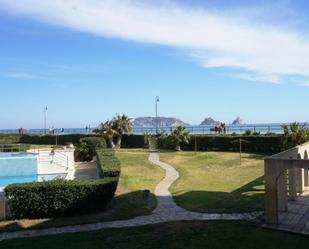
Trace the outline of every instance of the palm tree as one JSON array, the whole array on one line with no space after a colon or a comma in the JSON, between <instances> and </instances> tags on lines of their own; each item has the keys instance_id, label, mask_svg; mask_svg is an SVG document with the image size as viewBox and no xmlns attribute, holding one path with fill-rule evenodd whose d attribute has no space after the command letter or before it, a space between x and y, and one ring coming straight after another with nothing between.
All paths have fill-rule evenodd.
<instances>
[{"instance_id":1,"label":"palm tree","mask_svg":"<svg viewBox=\"0 0 309 249\"><path fill-rule=\"evenodd\" d=\"M113 123L113 128L116 132L117 137L116 146L118 148L122 147L121 146L122 135L125 133L130 133L132 130L133 125L131 120L127 115L123 114L121 115L117 114L116 117L114 117L112 121Z\"/></svg>"},{"instance_id":2,"label":"palm tree","mask_svg":"<svg viewBox=\"0 0 309 249\"><path fill-rule=\"evenodd\" d=\"M114 125L113 121L110 121L108 120L104 123L100 123L102 124L98 127L100 128L95 129L94 132L99 134L105 138L107 140L108 140L111 147L111 148L115 148L115 145L113 139L116 132L114 129Z\"/></svg>"},{"instance_id":3,"label":"palm tree","mask_svg":"<svg viewBox=\"0 0 309 249\"><path fill-rule=\"evenodd\" d=\"M302 124L295 122L294 122L289 125L283 125L281 126L283 130L284 134L283 137L283 144L284 148L289 148L303 143L307 141L308 141L308 129L306 128L306 124Z\"/></svg>"},{"instance_id":4,"label":"palm tree","mask_svg":"<svg viewBox=\"0 0 309 249\"><path fill-rule=\"evenodd\" d=\"M180 143L189 143L190 139L189 133L184 130L187 128L180 126L178 126L171 134L171 135L174 140L175 144L175 148L178 152L179 151L181 150Z\"/></svg>"}]
</instances>

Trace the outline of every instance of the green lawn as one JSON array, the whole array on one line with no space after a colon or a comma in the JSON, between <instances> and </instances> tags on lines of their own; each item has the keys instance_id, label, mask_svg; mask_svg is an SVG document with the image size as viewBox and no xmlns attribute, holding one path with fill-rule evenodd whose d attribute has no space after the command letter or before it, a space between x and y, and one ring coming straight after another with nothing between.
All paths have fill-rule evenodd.
<instances>
[{"instance_id":1,"label":"green lawn","mask_svg":"<svg viewBox=\"0 0 309 249\"><path fill-rule=\"evenodd\" d=\"M116 196L105 212L96 213L92 214L75 217L66 217L54 219L36 219L32 220L28 219L9 221L0 221L0 232L18 230L32 228L42 228L78 224L93 223L101 221L105 221L131 218L142 215L150 214L156 205L156 200L153 194L155 187L161 180L165 174L164 170L150 163L148 160L149 152L142 150L121 150L116 153L121 162L121 171L122 169L119 185L116 194ZM142 193L145 188L151 190L151 197L149 203L145 202L142 197Z\"/></svg>"},{"instance_id":2,"label":"green lawn","mask_svg":"<svg viewBox=\"0 0 309 249\"><path fill-rule=\"evenodd\" d=\"M263 197L264 193L263 178L263 155L249 154L243 154L242 166L239 162L239 153L229 152L164 152L160 154L161 160L170 164L176 168L180 174L180 178L172 185L171 190L177 204L187 209L202 212L239 212L261 210L263 209Z\"/></svg>"},{"instance_id":3,"label":"green lawn","mask_svg":"<svg viewBox=\"0 0 309 249\"><path fill-rule=\"evenodd\" d=\"M214 249L224 249L229 248L242 249L272 249L276 248L285 249L289 249L293 248L302 249L308 248L309 241L308 237L301 236L267 230L256 227L253 223L232 221L210 221L208 222L178 222L131 228L112 229L72 234L68 234L22 239L18 239L0 242L0 249L15 249L19 248L26 249L50 249L54 248L69 249L84 249L88 248L95 249L136 249L140 248L147 249L156 249L160 248L177 249L203 249L207 248Z\"/></svg>"}]
</instances>

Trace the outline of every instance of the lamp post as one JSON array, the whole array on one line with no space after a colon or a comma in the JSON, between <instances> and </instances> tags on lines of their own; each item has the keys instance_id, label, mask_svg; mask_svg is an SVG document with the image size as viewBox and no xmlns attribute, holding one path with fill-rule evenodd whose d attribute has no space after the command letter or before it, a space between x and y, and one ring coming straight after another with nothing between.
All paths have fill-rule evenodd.
<instances>
[{"instance_id":1,"label":"lamp post","mask_svg":"<svg viewBox=\"0 0 309 249\"><path fill-rule=\"evenodd\" d=\"M155 101L155 105L156 109L155 107L156 115L156 121L155 119L156 123L156 135L158 135L158 110L157 106L159 101L159 97L157 95Z\"/></svg>"},{"instance_id":2,"label":"lamp post","mask_svg":"<svg viewBox=\"0 0 309 249\"><path fill-rule=\"evenodd\" d=\"M46 134L46 121L47 111L48 109L46 105L44 108L44 134Z\"/></svg>"}]
</instances>

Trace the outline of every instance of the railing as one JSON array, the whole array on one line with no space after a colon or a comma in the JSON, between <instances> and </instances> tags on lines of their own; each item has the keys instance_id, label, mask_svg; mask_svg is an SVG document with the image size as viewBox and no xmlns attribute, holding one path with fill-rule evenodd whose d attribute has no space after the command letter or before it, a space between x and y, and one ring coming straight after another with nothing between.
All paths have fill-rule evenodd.
<instances>
[{"instance_id":1,"label":"railing","mask_svg":"<svg viewBox=\"0 0 309 249\"><path fill-rule=\"evenodd\" d=\"M270 125L264 124L266 125L232 125L226 126L226 132L227 134L231 134L235 133L238 134L242 134L248 131L251 133L269 134L271 133L278 134L282 134L283 132L281 125L274 124ZM203 126L186 126L186 131L192 134L215 134L214 127L216 126L212 125L207 125ZM155 134L156 132L156 128L150 127L145 127L139 128L135 127L137 128L133 128L133 134ZM159 127L159 132L171 133L177 127Z\"/></svg>"},{"instance_id":2,"label":"railing","mask_svg":"<svg viewBox=\"0 0 309 249\"><path fill-rule=\"evenodd\" d=\"M289 123L267 123L263 124L255 124L233 125L226 125L226 133L229 134L235 133L238 134L246 133L244 132L249 131L252 133L257 132L255 133L268 134L266 133L282 134L283 130L281 126L284 124L288 125ZM192 134L216 134L212 129L216 126L212 125L197 125L195 126L186 126L186 130ZM61 129L56 129L54 134L60 135L65 134L93 134L93 129L89 129L74 128L70 129L65 129L64 132L61 132ZM134 127L132 133L133 134L146 134L144 133L152 134L156 134L156 127ZM44 134L46 130L42 129L25 129L24 132L26 134ZM169 133L173 131L176 127L168 126L159 126L159 131ZM0 130L0 133L7 133L5 134L12 133L18 133L18 130ZM309 129L309 124L306 124L305 127ZM50 134L48 130L46 134Z\"/></svg>"},{"instance_id":3,"label":"railing","mask_svg":"<svg viewBox=\"0 0 309 249\"><path fill-rule=\"evenodd\" d=\"M30 147L30 145L28 144L2 144L4 145L0 145L0 152L26 152Z\"/></svg>"},{"instance_id":4,"label":"railing","mask_svg":"<svg viewBox=\"0 0 309 249\"><path fill-rule=\"evenodd\" d=\"M53 157L52 161L66 168L67 170L69 166L69 159L67 155L58 151L55 151Z\"/></svg>"}]
</instances>

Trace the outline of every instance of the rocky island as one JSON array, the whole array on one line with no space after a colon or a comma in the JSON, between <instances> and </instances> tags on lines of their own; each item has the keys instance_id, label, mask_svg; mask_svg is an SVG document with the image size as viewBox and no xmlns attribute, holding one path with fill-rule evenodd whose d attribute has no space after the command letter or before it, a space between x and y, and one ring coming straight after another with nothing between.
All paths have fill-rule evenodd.
<instances>
[{"instance_id":1,"label":"rocky island","mask_svg":"<svg viewBox=\"0 0 309 249\"><path fill-rule=\"evenodd\" d=\"M158 124L160 127L165 126L188 126L191 124L186 123L181 120L177 118L171 117L158 117ZM156 118L154 117L137 117L139 118L135 118L133 122L134 127L155 127L156 125Z\"/></svg>"}]
</instances>

